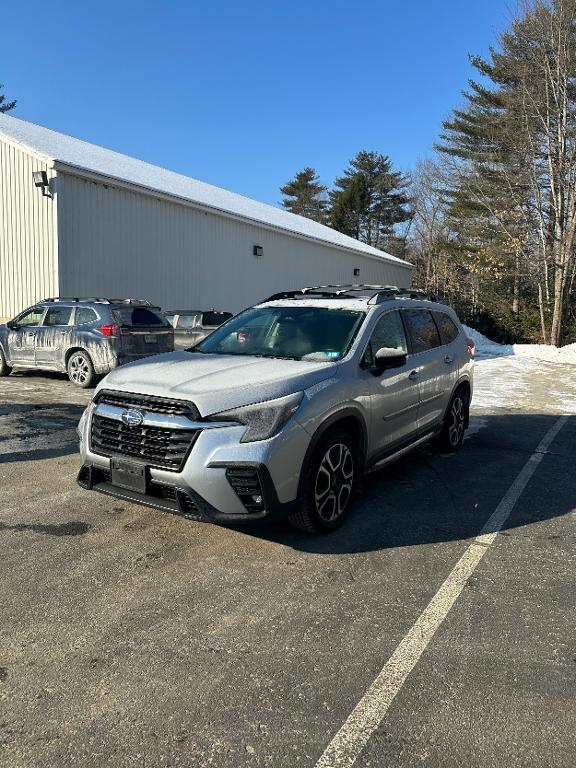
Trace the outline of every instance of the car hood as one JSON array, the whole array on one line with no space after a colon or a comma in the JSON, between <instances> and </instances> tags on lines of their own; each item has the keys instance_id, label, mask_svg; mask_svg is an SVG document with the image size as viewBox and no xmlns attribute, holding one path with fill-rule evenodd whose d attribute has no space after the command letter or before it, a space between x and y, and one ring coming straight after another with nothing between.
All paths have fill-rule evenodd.
<instances>
[{"instance_id":1,"label":"car hood","mask_svg":"<svg viewBox=\"0 0 576 768\"><path fill-rule=\"evenodd\" d=\"M159 355L125 365L115 369L104 378L96 390L109 389L192 401L203 416L238 407L279 397L306 389L334 375L337 363L288 360L245 356L213 355L178 351Z\"/></svg>"}]
</instances>

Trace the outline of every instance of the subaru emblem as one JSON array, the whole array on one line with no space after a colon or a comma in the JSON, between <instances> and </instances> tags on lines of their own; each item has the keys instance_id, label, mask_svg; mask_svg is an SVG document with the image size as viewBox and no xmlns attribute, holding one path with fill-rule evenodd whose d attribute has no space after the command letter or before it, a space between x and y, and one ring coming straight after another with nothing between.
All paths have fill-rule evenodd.
<instances>
[{"instance_id":1,"label":"subaru emblem","mask_svg":"<svg viewBox=\"0 0 576 768\"><path fill-rule=\"evenodd\" d=\"M132 427L140 426L143 422L144 418L144 415L140 410L130 409L125 411L121 415L121 421L126 425Z\"/></svg>"}]
</instances>

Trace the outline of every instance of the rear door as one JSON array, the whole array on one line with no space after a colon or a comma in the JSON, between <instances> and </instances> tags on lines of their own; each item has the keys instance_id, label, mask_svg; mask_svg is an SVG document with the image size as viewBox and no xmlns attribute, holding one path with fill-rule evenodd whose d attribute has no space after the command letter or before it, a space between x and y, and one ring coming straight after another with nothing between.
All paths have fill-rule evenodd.
<instances>
[{"instance_id":1,"label":"rear door","mask_svg":"<svg viewBox=\"0 0 576 768\"><path fill-rule=\"evenodd\" d=\"M410 437L417 429L417 414L419 405L418 382L410 374L414 367L409 355L406 363L403 367L381 371L376 370L373 365L375 353L382 347L397 348L407 353L408 347L406 336L399 310L392 310L384 313L377 322L371 336L363 358L361 375L369 394L371 419L370 428L370 452L372 456L385 453L388 448Z\"/></svg>"},{"instance_id":2,"label":"rear door","mask_svg":"<svg viewBox=\"0 0 576 768\"><path fill-rule=\"evenodd\" d=\"M420 401L418 411L418 424L420 428L431 427L439 422L442 418L452 391L455 373L457 366L451 365L445 358L450 357L443 348L439 331L431 312L423 308L417 309L403 309L402 313L410 338L412 352L411 369L419 384Z\"/></svg>"},{"instance_id":3,"label":"rear door","mask_svg":"<svg viewBox=\"0 0 576 768\"><path fill-rule=\"evenodd\" d=\"M73 310L72 306L56 305L47 309L41 325L37 330L36 341L36 364L40 367L59 368L64 366L65 350L69 347L72 328L70 324Z\"/></svg>"},{"instance_id":4,"label":"rear door","mask_svg":"<svg viewBox=\"0 0 576 768\"><path fill-rule=\"evenodd\" d=\"M131 357L139 357L172 351L174 347L174 329L158 309L149 307L128 305L112 308L112 314L118 327L118 352L120 356Z\"/></svg>"},{"instance_id":5,"label":"rear door","mask_svg":"<svg viewBox=\"0 0 576 768\"><path fill-rule=\"evenodd\" d=\"M10 324L8 335L8 346L11 362L15 364L21 364L30 367L35 365L35 353L36 335L46 308L42 307L33 307L15 318Z\"/></svg>"}]
</instances>

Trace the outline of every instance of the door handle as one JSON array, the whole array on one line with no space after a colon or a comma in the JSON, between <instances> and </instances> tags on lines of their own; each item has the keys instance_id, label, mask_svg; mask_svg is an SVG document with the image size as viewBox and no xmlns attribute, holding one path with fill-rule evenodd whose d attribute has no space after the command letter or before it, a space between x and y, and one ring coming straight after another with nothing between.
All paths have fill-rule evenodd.
<instances>
[{"instance_id":1,"label":"door handle","mask_svg":"<svg viewBox=\"0 0 576 768\"><path fill-rule=\"evenodd\" d=\"M414 370L408 375L409 380L414 381L418 379L418 371Z\"/></svg>"},{"instance_id":2,"label":"door handle","mask_svg":"<svg viewBox=\"0 0 576 768\"><path fill-rule=\"evenodd\" d=\"M445 364L449 364L453 362L454 361L454 357L450 355L446 355L444 359Z\"/></svg>"},{"instance_id":3,"label":"door handle","mask_svg":"<svg viewBox=\"0 0 576 768\"><path fill-rule=\"evenodd\" d=\"M27 336L32 337L36 336L35 335L35 333L33 332L27 332Z\"/></svg>"}]
</instances>

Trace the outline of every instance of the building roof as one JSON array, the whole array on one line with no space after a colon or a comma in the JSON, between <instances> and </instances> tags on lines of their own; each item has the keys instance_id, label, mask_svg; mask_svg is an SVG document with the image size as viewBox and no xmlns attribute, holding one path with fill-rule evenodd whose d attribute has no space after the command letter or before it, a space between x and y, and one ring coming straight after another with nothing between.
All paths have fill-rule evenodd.
<instances>
[{"instance_id":1,"label":"building roof","mask_svg":"<svg viewBox=\"0 0 576 768\"><path fill-rule=\"evenodd\" d=\"M316 222L281 209L116 152L5 114L0 114L0 136L5 138L53 162L57 169L88 173L120 181L146 190L164 194L207 208L338 247L409 267L409 263Z\"/></svg>"}]
</instances>

